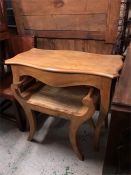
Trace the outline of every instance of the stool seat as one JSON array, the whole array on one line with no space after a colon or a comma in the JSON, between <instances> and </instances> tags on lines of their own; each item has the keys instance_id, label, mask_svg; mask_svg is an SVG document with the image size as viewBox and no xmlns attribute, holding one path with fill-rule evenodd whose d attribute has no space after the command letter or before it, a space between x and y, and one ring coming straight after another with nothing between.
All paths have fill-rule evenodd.
<instances>
[{"instance_id":1,"label":"stool seat","mask_svg":"<svg viewBox=\"0 0 131 175\"><path fill-rule=\"evenodd\" d=\"M70 121L69 132L69 138L74 151L81 160L83 160L83 156L80 151L78 147L77 140L77 132L80 127L84 122L88 121L94 129L95 125L92 117L96 109L97 104L99 104L99 91L95 88L89 86L83 85L78 86L58 87L49 86L37 81L35 83L31 84L29 83L26 87L25 84L27 83L27 79L26 79L21 82L21 86L19 83L19 89L17 85L12 85L12 88L13 92L16 91L15 97L19 100L20 97L23 106L28 118L30 125L30 131L29 135L28 140L32 140L36 130L36 123L33 111L37 111L49 115L57 117L64 118Z\"/></svg>"},{"instance_id":2,"label":"stool seat","mask_svg":"<svg viewBox=\"0 0 131 175\"><path fill-rule=\"evenodd\" d=\"M59 111L60 114L65 116L69 118L70 115L75 115L76 117L80 117L84 116L87 112L89 108L89 107L83 104L82 101L83 99L88 93L89 88L83 86L73 87L57 88L46 85L47 86L42 87L39 91L35 93L28 99L27 103L33 105L41 107L46 109L50 109L50 113L54 111L55 112Z\"/></svg>"}]
</instances>

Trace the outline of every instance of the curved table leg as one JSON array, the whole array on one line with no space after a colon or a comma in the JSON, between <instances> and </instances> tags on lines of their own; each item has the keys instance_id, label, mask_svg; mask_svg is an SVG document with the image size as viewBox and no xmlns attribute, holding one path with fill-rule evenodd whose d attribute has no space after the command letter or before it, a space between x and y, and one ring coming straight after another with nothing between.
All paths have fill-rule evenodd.
<instances>
[{"instance_id":1,"label":"curved table leg","mask_svg":"<svg viewBox=\"0 0 131 175\"><path fill-rule=\"evenodd\" d=\"M111 79L105 79L104 81L103 79L102 85L100 91L101 102L100 105L100 113L98 117L98 120L96 124L95 135L94 145L96 150L99 150L100 140L101 129L104 124L105 120L107 120L106 118L108 115L110 101L110 97L111 81L112 83Z\"/></svg>"},{"instance_id":2,"label":"curved table leg","mask_svg":"<svg viewBox=\"0 0 131 175\"><path fill-rule=\"evenodd\" d=\"M29 122L29 129L30 127L28 139L29 141L33 140L33 137L35 133L36 129L36 122L35 118L34 113L31 109L28 108L24 109L25 112Z\"/></svg>"},{"instance_id":3,"label":"curved table leg","mask_svg":"<svg viewBox=\"0 0 131 175\"><path fill-rule=\"evenodd\" d=\"M74 151L77 155L80 160L84 160L84 157L81 153L78 145L77 136L77 132L81 124L82 123L76 120L71 120L69 131L69 136L70 142Z\"/></svg>"},{"instance_id":4,"label":"curved table leg","mask_svg":"<svg viewBox=\"0 0 131 175\"><path fill-rule=\"evenodd\" d=\"M94 104L93 106L92 104L89 108L88 113L84 116L82 118L78 118L74 117L74 118L70 120L69 136L70 142L74 151L77 155L80 160L84 160L84 157L80 151L77 138L77 134L78 130L83 123L87 121L89 121L89 124L91 121L91 125L93 128L94 130L95 125L94 127L94 123L92 119L92 115L94 114L95 110Z\"/></svg>"},{"instance_id":5,"label":"curved table leg","mask_svg":"<svg viewBox=\"0 0 131 175\"><path fill-rule=\"evenodd\" d=\"M27 117L29 124L29 128L30 128L28 140L30 141L32 140L36 130L36 119L34 115L34 113L28 105L27 103L26 105L26 100L24 99L23 98L21 95L19 88L20 81L20 77L17 75L15 78L15 83L11 85L11 88L13 93L15 97L21 105L22 106L25 113Z\"/></svg>"}]
</instances>

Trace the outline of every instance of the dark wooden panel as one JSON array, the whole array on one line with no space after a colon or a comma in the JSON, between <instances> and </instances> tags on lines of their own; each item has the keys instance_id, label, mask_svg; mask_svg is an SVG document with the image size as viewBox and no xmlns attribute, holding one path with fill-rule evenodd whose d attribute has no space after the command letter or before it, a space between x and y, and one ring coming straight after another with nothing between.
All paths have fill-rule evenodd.
<instances>
[{"instance_id":1,"label":"dark wooden panel","mask_svg":"<svg viewBox=\"0 0 131 175\"><path fill-rule=\"evenodd\" d=\"M125 62L124 63L124 67L123 67L121 75L116 87L115 95L113 100L113 104L125 105L130 107L131 109L131 44L130 44L126 58Z\"/></svg>"},{"instance_id":2,"label":"dark wooden panel","mask_svg":"<svg viewBox=\"0 0 131 175\"><path fill-rule=\"evenodd\" d=\"M25 34L31 35L34 36L41 38L50 38L54 39L52 38L59 39L57 38L66 39L92 39L103 40L105 39L104 34L103 32L98 32L92 31L94 32L90 31L91 32L87 31L70 31L66 30L65 32L65 30L61 31L57 30L58 31L54 30L32 30L28 29L30 30L25 30Z\"/></svg>"},{"instance_id":3,"label":"dark wooden panel","mask_svg":"<svg viewBox=\"0 0 131 175\"><path fill-rule=\"evenodd\" d=\"M110 54L112 50L112 44L105 44L104 41L89 40L85 40L75 39L76 40L70 39L50 39L42 38L38 38L37 41L37 47L40 48L45 49L66 50L73 50L89 52L93 53Z\"/></svg>"},{"instance_id":4,"label":"dark wooden panel","mask_svg":"<svg viewBox=\"0 0 131 175\"><path fill-rule=\"evenodd\" d=\"M131 154L129 150L129 148L123 151L122 147L122 145L124 149L124 143L121 141L125 139L127 140L123 142L130 143L129 137L126 139L126 137L124 137L128 134L129 135L130 133L126 131L129 130L131 123L131 113L128 113L120 111L114 111L113 109L111 120L109 133L107 145L104 164L103 168L103 172L102 175L121 175L119 174L127 175L131 174L131 169L130 164L131 166L131 160L130 158ZM121 153L119 150L121 147ZM130 146L129 144L128 146ZM126 135L125 134L126 132Z\"/></svg>"},{"instance_id":5,"label":"dark wooden panel","mask_svg":"<svg viewBox=\"0 0 131 175\"><path fill-rule=\"evenodd\" d=\"M34 47L34 38L30 36L23 36L11 35L9 40L8 41L9 53L9 57L11 57L15 56L20 53L29 50Z\"/></svg>"},{"instance_id":6,"label":"dark wooden panel","mask_svg":"<svg viewBox=\"0 0 131 175\"><path fill-rule=\"evenodd\" d=\"M9 33L7 32L0 32L0 40L4 40L9 39Z\"/></svg>"},{"instance_id":7,"label":"dark wooden panel","mask_svg":"<svg viewBox=\"0 0 131 175\"><path fill-rule=\"evenodd\" d=\"M131 147L130 143L131 125L131 75L131 45L130 45L122 71L120 75L120 80L119 78L115 91L112 106L111 105L112 113L111 118L110 129L108 139L104 165L103 171L103 175L112 174L131 174L131 161L130 156L131 158L131 151L130 153Z\"/></svg>"},{"instance_id":8,"label":"dark wooden panel","mask_svg":"<svg viewBox=\"0 0 131 175\"><path fill-rule=\"evenodd\" d=\"M111 43L116 42L118 30L118 26L120 14L120 10L121 0L109 0L108 10L107 17L107 24L106 35L106 39L105 39L107 43Z\"/></svg>"}]
</instances>

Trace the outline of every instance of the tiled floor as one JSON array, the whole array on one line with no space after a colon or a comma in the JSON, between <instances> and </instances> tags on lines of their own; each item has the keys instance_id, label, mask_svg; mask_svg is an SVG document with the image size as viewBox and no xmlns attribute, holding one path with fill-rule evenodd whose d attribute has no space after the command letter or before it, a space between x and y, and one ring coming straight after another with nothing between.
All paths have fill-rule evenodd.
<instances>
[{"instance_id":1,"label":"tiled floor","mask_svg":"<svg viewBox=\"0 0 131 175\"><path fill-rule=\"evenodd\" d=\"M99 153L94 152L92 143L93 139L92 140L93 133L89 127L86 123L80 128L79 137L82 149L84 153L85 157L85 161L80 161L73 152L69 142L68 135L68 122L62 121L52 126L49 131L43 143L29 142L27 140L28 132L21 132L10 122L6 120L0 118L0 175L101 175L102 173L103 162L106 143L107 133L103 132L102 137L101 148ZM45 134L41 131L38 136L42 138L43 137L39 135Z\"/></svg>"}]
</instances>

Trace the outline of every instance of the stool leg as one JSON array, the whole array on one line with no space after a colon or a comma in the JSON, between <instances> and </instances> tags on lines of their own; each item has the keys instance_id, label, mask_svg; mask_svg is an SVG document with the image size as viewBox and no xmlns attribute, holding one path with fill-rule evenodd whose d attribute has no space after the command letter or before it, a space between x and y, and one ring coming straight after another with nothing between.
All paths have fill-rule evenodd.
<instances>
[{"instance_id":1,"label":"stool leg","mask_svg":"<svg viewBox=\"0 0 131 175\"><path fill-rule=\"evenodd\" d=\"M31 109L27 108L26 107L25 112L27 116L28 122L29 120L29 125L30 129L28 139L29 141L33 140L33 137L35 133L36 129L36 119L34 115L34 113Z\"/></svg>"},{"instance_id":2,"label":"stool leg","mask_svg":"<svg viewBox=\"0 0 131 175\"><path fill-rule=\"evenodd\" d=\"M77 141L77 132L81 124L81 121L79 124L79 121L73 120L72 120L70 124L69 135L70 142L74 151L77 155L80 160L84 160L84 158L82 154L80 152Z\"/></svg>"},{"instance_id":3,"label":"stool leg","mask_svg":"<svg viewBox=\"0 0 131 175\"><path fill-rule=\"evenodd\" d=\"M12 99L13 108L15 111L15 115L17 124L20 130L21 131L25 131L26 127L25 122L26 124L26 122L23 117L20 110L20 106L18 102L14 99Z\"/></svg>"}]
</instances>

